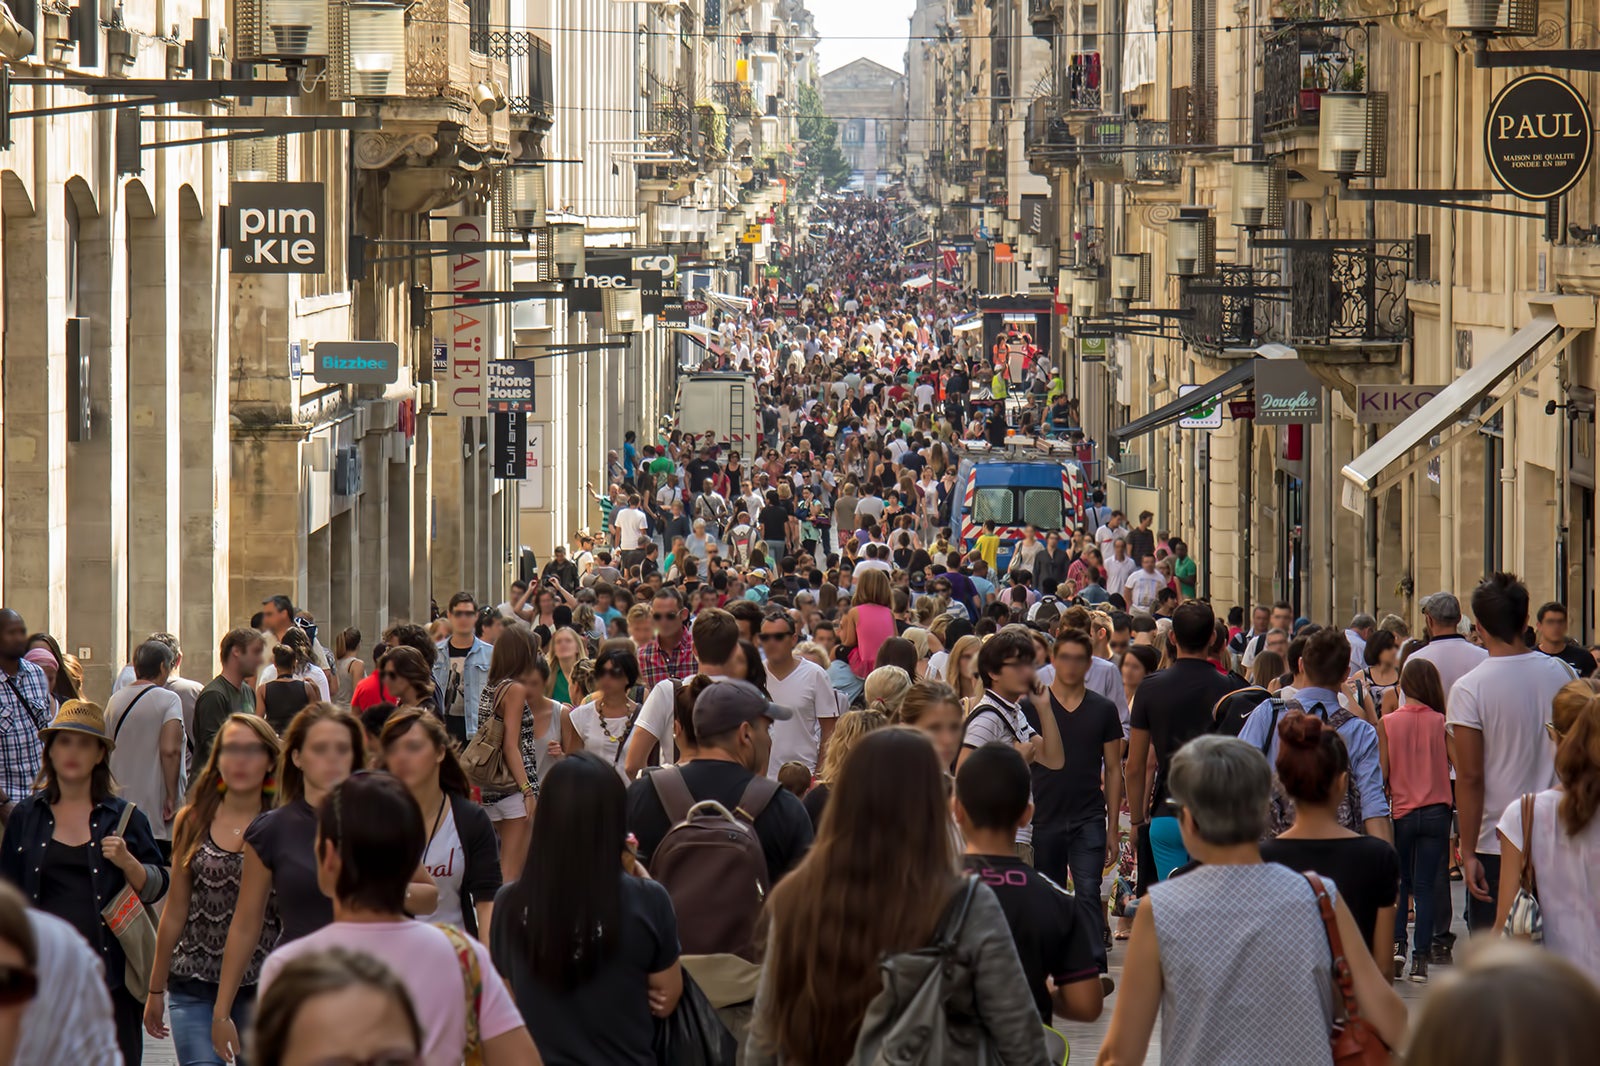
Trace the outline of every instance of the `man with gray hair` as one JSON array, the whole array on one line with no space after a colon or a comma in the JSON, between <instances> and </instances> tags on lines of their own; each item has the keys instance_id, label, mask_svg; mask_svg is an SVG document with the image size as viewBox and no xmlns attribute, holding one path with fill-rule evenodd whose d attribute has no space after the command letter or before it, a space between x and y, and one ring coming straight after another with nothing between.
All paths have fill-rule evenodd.
<instances>
[{"instance_id":1,"label":"man with gray hair","mask_svg":"<svg viewBox=\"0 0 1600 1066\"><path fill-rule=\"evenodd\" d=\"M1438 671L1443 689L1447 696L1455 682L1488 657L1485 650L1465 639L1460 630L1462 613L1459 601L1451 592L1441 591L1424 598L1420 605L1424 619L1426 645L1411 654L1432 663Z\"/></svg>"},{"instance_id":2,"label":"man with gray hair","mask_svg":"<svg viewBox=\"0 0 1600 1066\"><path fill-rule=\"evenodd\" d=\"M170 859L173 815L183 804L186 775L184 714L181 698L166 687L177 656L165 642L152 639L141 644L132 655L136 678L133 684L112 695L106 706L106 727L112 738L109 767L125 798L142 808L164 857Z\"/></svg>"},{"instance_id":3,"label":"man with gray hair","mask_svg":"<svg viewBox=\"0 0 1600 1066\"><path fill-rule=\"evenodd\" d=\"M1377 624L1372 615L1362 612L1354 615L1345 631L1345 635L1350 645L1350 674L1354 675L1363 669L1365 665L1364 654L1367 641L1377 629Z\"/></svg>"}]
</instances>

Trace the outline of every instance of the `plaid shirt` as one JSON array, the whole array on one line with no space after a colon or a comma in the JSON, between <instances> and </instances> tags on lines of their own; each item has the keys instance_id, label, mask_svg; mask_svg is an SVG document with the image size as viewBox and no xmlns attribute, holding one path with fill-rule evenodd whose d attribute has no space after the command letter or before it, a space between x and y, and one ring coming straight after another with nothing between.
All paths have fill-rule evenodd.
<instances>
[{"instance_id":1,"label":"plaid shirt","mask_svg":"<svg viewBox=\"0 0 1600 1066\"><path fill-rule=\"evenodd\" d=\"M689 634L685 632L681 637L675 651L670 654L660 647L659 640L652 640L641 648L638 656L644 689L648 693L659 682L672 678L687 680L699 673L699 666Z\"/></svg>"},{"instance_id":2,"label":"plaid shirt","mask_svg":"<svg viewBox=\"0 0 1600 1066\"><path fill-rule=\"evenodd\" d=\"M7 676L0 670L0 787L14 803L29 795L42 768L42 744L38 732L50 722L53 703L46 676L40 666L23 660L16 676Z\"/></svg>"}]
</instances>

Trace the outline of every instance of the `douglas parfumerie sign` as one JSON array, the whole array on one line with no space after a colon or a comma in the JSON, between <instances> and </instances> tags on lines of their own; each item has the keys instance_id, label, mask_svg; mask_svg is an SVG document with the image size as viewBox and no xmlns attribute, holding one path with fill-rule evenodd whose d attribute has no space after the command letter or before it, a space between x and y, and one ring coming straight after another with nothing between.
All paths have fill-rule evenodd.
<instances>
[{"instance_id":1,"label":"douglas parfumerie sign","mask_svg":"<svg viewBox=\"0 0 1600 1066\"><path fill-rule=\"evenodd\" d=\"M1509 82L1494 99L1488 111L1485 132L1485 152L1492 174L1509 191L1527 200L1548 200L1567 192L1584 175L1592 154L1595 126L1586 100L1572 84L1550 73L1532 73Z\"/></svg>"}]
</instances>

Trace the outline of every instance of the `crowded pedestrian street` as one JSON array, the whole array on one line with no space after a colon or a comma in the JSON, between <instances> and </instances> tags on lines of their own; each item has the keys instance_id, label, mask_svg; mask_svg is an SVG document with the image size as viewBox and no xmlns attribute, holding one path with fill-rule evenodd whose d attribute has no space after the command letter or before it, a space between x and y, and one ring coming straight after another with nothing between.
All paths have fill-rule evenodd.
<instances>
[{"instance_id":1,"label":"crowded pedestrian street","mask_svg":"<svg viewBox=\"0 0 1600 1066\"><path fill-rule=\"evenodd\" d=\"M62 9L0 1L0 1061L8 1066L1590 1066L1600 1045L1600 676L1594 469L1600 179L1588 172L1600 62L1571 6L1248 1L1232 6L1074 0L231 1Z\"/></svg>"}]
</instances>

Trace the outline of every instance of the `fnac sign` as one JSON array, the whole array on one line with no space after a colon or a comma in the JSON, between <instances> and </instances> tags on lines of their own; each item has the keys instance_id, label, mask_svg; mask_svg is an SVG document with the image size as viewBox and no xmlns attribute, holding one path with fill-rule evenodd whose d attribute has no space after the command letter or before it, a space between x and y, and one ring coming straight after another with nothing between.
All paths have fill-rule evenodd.
<instances>
[{"instance_id":1,"label":"fnac sign","mask_svg":"<svg viewBox=\"0 0 1600 1066\"><path fill-rule=\"evenodd\" d=\"M327 222L324 184L315 182L232 182L224 220L224 245L230 252L231 272L260 274L321 273L326 269Z\"/></svg>"}]
</instances>

